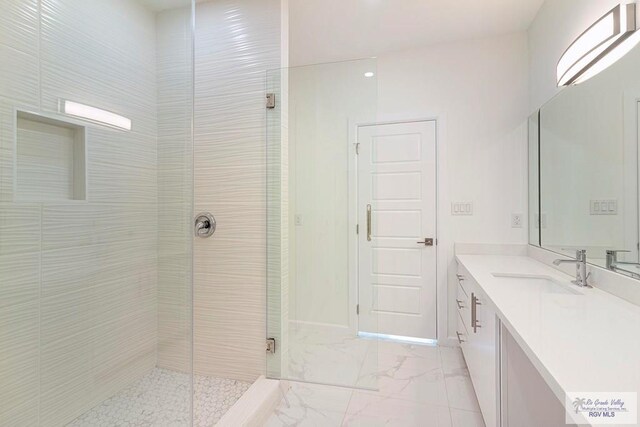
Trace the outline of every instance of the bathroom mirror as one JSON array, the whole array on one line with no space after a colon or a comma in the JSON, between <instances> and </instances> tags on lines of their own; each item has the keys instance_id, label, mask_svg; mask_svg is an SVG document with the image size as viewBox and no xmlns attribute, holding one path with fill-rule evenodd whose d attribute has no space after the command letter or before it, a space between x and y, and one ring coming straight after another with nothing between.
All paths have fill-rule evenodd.
<instances>
[{"instance_id":1,"label":"bathroom mirror","mask_svg":"<svg viewBox=\"0 0 640 427\"><path fill-rule=\"evenodd\" d=\"M620 272L632 275L640 274L638 219L638 153L640 117L640 48L636 47L617 63L593 78L579 85L567 87L540 109L529 121L529 137L530 243L565 255L574 256L577 249L587 249L588 262L604 267L612 267ZM607 251L619 251L615 255L610 252L607 261Z\"/></svg>"}]
</instances>

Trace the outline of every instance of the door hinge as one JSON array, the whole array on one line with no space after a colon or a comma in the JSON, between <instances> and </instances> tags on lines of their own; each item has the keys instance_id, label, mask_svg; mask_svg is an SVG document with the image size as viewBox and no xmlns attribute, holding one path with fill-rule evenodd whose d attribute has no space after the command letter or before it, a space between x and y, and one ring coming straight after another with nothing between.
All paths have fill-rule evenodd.
<instances>
[{"instance_id":1,"label":"door hinge","mask_svg":"<svg viewBox=\"0 0 640 427\"><path fill-rule=\"evenodd\" d=\"M274 354L276 350L276 342L275 338L267 338L266 341L266 352L272 354Z\"/></svg>"},{"instance_id":2,"label":"door hinge","mask_svg":"<svg viewBox=\"0 0 640 427\"><path fill-rule=\"evenodd\" d=\"M266 108L269 109L274 109L276 106L276 97L275 93L267 93L266 96Z\"/></svg>"},{"instance_id":3,"label":"door hinge","mask_svg":"<svg viewBox=\"0 0 640 427\"><path fill-rule=\"evenodd\" d=\"M356 307L356 313L358 316L360 311L359 307L359 304L357 304Z\"/></svg>"},{"instance_id":4,"label":"door hinge","mask_svg":"<svg viewBox=\"0 0 640 427\"><path fill-rule=\"evenodd\" d=\"M360 143L356 143L355 146L356 155L360 155L359 154Z\"/></svg>"},{"instance_id":5,"label":"door hinge","mask_svg":"<svg viewBox=\"0 0 640 427\"><path fill-rule=\"evenodd\" d=\"M359 224L357 224L356 227L356 234L359 234Z\"/></svg>"}]
</instances>

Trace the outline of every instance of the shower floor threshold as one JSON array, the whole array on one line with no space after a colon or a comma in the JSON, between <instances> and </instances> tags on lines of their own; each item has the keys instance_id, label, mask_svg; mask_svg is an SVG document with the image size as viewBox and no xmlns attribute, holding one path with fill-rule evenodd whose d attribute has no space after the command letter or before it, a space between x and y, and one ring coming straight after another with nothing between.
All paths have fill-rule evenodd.
<instances>
[{"instance_id":1,"label":"shower floor threshold","mask_svg":"<svg viewBox=\"0 0 640 427\"><path fill-rule=\"evenodd\" d=\"M139 380L106 401L82 415L67 425L74 427L134 427L150 426L179 427L189 426L191 419L191 396L190 375L160 368L155 368ZM251 383L228 379L195 375L194 380L194 397L193 404L194 416L193 425L199 427L210 427L215 425L220 419L250 387Z\"/></svg>"}]
</instances>

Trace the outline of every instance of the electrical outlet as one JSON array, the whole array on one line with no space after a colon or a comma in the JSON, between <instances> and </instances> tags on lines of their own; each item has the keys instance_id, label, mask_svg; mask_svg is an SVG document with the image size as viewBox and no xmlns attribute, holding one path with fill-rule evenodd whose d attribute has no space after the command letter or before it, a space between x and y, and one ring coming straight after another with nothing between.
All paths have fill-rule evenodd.
<instances>
[{"instance_id":1,"label":"electrical outlet","mask_svg":"<svg viewBox=\"0 0 640 427\"><path fill-rule=\"evenodd\" d=\"M295 217L295 225L298 226L302 226L303 224L303 216L300 214L296 214Z\"/></svg>"},{"instance_id":2,"label":"electrical outlet","mask_svg":"<svg viewBox=\"0 0 640 427\"><path fill-rule=\"evenodd\" d=\"M512 214L511 219L511 224L512 228L522 228L523 226L523 215L521 214Z\"/></svg>"}]
</instances>

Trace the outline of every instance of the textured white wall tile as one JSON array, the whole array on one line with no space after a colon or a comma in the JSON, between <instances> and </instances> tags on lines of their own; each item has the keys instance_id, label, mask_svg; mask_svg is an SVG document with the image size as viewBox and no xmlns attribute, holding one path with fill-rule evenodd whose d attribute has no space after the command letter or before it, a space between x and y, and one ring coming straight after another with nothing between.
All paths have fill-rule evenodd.
<instances>
[{"instance_id":1,"label":"textured white wall tile","mask_svg":"<svg viewBox=\"0 0 640 427\"><path fill-rule=\"evenodd\" d=\"M0 153L0 298L0 384L0 425L16 425L63 425L146 374L156 363L158 319L158 230L158 182L156 52L155 15L131 0L41 0L0 0ZM35 192L39 203L21 204L11 203L22 194L14 194L14 110L57 112L59 98L70 99L125 115L133 120L133 132L124 132L88 123L87 132L88 203L42 203L46 197ZM50 163L31 162L31 171L42 180L51 180ZM54 157L62 154L52 144L49 153L33 143L29 155ZM38 2L43 13L39 23Z\"/></svg>"},{"instance_id":2,"label":"textured white wall tile","mask_svg":"<svg viewBox=\"0 0 640 427\"><path fill-rule=\"evenodd\" d=\"M37 105L38 101L37 86L38 88L38 61L36 56L20 51L2 44L0 44L0 94L5 97L10 98L19 102Z\"/></svg>"},{"instance_id":3,"label":"textured white wall tile","mask_svg":"<svg viewBox=\"0 0 640 427\"><path fill-rule=\"evenodd\" d=\"M265 208L265 83L266 71L280 66L280 2L273 0L224 0L198 4L196 13L195 154L194 172L195 176L196 211L209 210L217 217L218 228L213 239L196 240L194 250L194 321L195 369L197 373L251 380L265 372L265 350L266 261L265 242L266 227Z\"/></svg>"},{"instance_id":4,"label":"textured white wall tile","mask_svg":"<svg viewBox=\"0 0 640 427\"><path fill-rule=\"evenodd\" d=\"M40 206L36 204L24 204L0 203L0 256L4 255L37 252L40 250L40 227L41 217Z\"/></svg>"},{"instance_id":5,"label":"textured white wall tile","mask_svg":"<svg viewBox=\"0 0 640 427\"><path fill-rule=\"evenodd\" d=\"M48 111L57 111L59 98L73 100L117 113L132 119L134 131L155 135L157 130L156 114L155 43L155 33L154 16L132 1L122 0L98 0L89 2L80 0L42 0L41 48L42 108Z\"/></svg>"},{"instance_id":6,"label":"textured white wall tile","mask_svg":"<svg viewBox=\"0 0 640 427\"><path fill-rule=\"evenodd\" d=\"M193 204L192 84L193 78L191 8L185 8L161 12L157 17L158 135L158 187L159 209L158 226L159 250L158 291L158 366L191 373L192 349L192 260L191 256L193 236L191 223Z\"/></svg>"},{"instance_id":7,"label":"textured white wall tile","mask_svg":"<svg viewBox=\"0 0 640 427\"><path fill-rule=\"evenodd\" d=\"M34 56L37 52L38 38L38 0L2 0L2 13L0 16L0 43L21 51L34 54Z\"/></svg>"},{"instance_id":8,"label":"textured white wall tile","mask_svg":"<svg viewBox=\"0 0 640 427\"><path fill-rule=\"evenodd\" d=\"M80 334L71 335L51 343L41 345L40 382L40 408L41 426L57 426L65 424L81 414L88 409L93 391L91 372L93 353L93 339L90 330Z\"/></svg>"},{"instance_id":9,"label":"textured white wall tile","mask_svg":"<svg viewBox=\"0 0 640 427\"><path fill-rule=\"evenodd\" d=\"M39 296L39 287L40 255L37 251L33 253L24 253L13 255L0 256L0 290L0 308L28 302L36 301Z\"/></svg>"},{"instance_id":10,"label":"textured white wall tile","mask_svg":"<svg viewBox=\"0 0 640 427\"><path fill-rule=\"evenodd\" d=\"M80 185L84 179L84 173L77 174L76 161L84 165L84 158L76 153L82 150L76 146L85 144L78 140L77 130L19 118L17 128L17 159L16 163L17 173L17 195L22 200L34 200L38 201L53 200L71 200L75 198L75 180L76 174Z\"/></svg>"},{"instance_id":11,"label":"textured white wall tile","mask_svg":"<svg viewBox=\"0 0 640 427\"><path fill-rule=\"evenodd\" d=\"M157 151L156 138L132 132L124 132L94 128L89 128L88 133L88 164L87 168L88 180L88 201L93 202L126 203L138 203L142 202L152 204L157 203Z\"/></svg>"},{"instance_id":12,"label":"textured white wall tile","mask_svg":"<svg viewBox=\"0 0 640 427\"><path fill-rule=\"evenodd\" d=\"M38 328L39 320L37 299L30 302L1 306L0 311L0 341L2 348L0 355L0 384L0 425L37 425L38 391L39 385L38 352L39 348L38 341L39 333ZM3 258L0 262L6 262Z\"/></svg>"}]
</instances>

